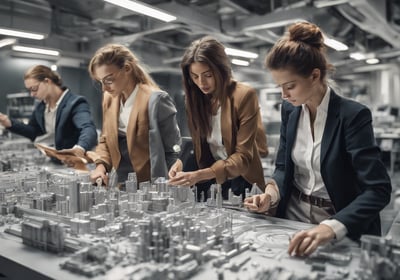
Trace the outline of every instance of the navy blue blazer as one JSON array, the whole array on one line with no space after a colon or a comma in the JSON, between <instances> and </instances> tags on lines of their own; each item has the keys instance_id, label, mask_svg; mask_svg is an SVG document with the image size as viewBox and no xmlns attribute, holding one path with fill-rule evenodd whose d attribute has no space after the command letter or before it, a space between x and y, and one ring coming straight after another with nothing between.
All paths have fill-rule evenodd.
<instances>
[{"instance_id":1,"label":"navy blue blazer","mask_svg":"<svg viewBox=\"0 0 400 280\"><path fill-rule=\"evenodd\" d=\"M331 200L336 210L336 214L331 216L345 225L348 231L348 238L359 239L362 234L381 235L381 230L379 212L390 202L391 190L391 182L385 166L381 160L380 150L376 143L372 126L372 116L370 110L365 106L354 101L341 97L331 90L327 119L321 143L321 175ZM288 202L293 188L294 166L291 156L297 130L298 122L302 107L293 105L285 101L282 103L280 142L273 179L277 182L281 196L276 215L284 218Z\"/></svg>"},{"instance_id":2,"label":"navy blue blazer","mask_svg":"<svg viewBox=\"0 0 400 280\"><path fill-rule=\"evenodd\" d=\"M91 150L97 143L97 135L96 128L92 120L89 105L84 97L74 94L69 90L68 90L58 107L56 116L55 133L55 148L58 150L71 148L75 145L78 145L82 147L86 150ZM28 138L33 142L37 137L46 133L45 127L44 114L46 106L42 100L35 108L27 125L15 119L11 119L12 126L8 129L12 132Z\"/></svg>"}]
</instances>

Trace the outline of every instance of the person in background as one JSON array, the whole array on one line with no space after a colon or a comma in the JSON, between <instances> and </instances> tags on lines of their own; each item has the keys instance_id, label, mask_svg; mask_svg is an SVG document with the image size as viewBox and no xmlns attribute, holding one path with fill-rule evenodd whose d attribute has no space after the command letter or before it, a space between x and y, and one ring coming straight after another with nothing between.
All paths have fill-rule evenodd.
<instances>
[{"instance_id":1,"label":"person in background","mask_svg":"<svg viewBox=\"0 0 400 280\"><path fill-rule=\"evenodd\" d=\"M138 182L150 181L154 178L168 176L168 170L179 156L181 141L180 133L176 118L176 109L172 100L168 93L162 91L145 70L136 56L126 46L115 44L109 44L97 50L90 62L88 69L92 78L100 83L103 93L103 124L99 144L95 149L96 159L95 157L96 168L91 174L91 180L96 181L99 177L107 185L109 180L108 174L114 167L118 176L118 182L124 183L129 172L136 172Z\"/></svg>"},{"instance_id":2,"label":"person in background","mask_svg":"<svg viewBox=\"0 0 400 280\"><path fill-rule=\"evenodd\" d=\"M381 235L379 212L389 203L391 194L391 182L386 169L381 160L380 150L376 144L372 124L371 112L366 106L338 95L328 82L328 73L333 70L326 57L323 34L317 25L306 22L290 25L287 33L275 44L266 56L266 65L277 85L281 88L283 101L281 113L281 121L280 144L276 160L276 168L271 180L267 184L265 193L245 199L245 206L251 210L262 213L276 206L278 217L315 224L312 228L296 233L291 239L288 249L288 254L297 256L310 255L319 246L334 240L340 240L346 236L357 241L362 234Z\"/></svg>"},{"instance_id":3,"label":"person in background","mask_svg":"<svg viewBox=\"0 0 400 280\"><path fill-rule=\"evenodd\" d=\"M62 80L59 74L48 67L43 65L38 65L28 69L24 76L24 84L33 97L40 101L35 108L27 124L0 113L0 123L10 131L28 138L35 143L42 144L52 147L58 150L62 153L74 155L83 158L85 153L97 145L97 135L96 128L92 120L89 104L85 98L71 92L68 88L63 86ZM66 160L66 162L69 166L73 166L75 162Z\"/></svg>"},{"instance_id":4,"label":"person in background","mask_svg":"<svg viewBox=\"0 0 400 280\"><path fill-rule=\"evenodd\" d=\"M207 36L193 42L184 54L181 64L185 94L185 101L187 117L197 163L199 170L183 172L183 165L181 160L177 160L169 172L170 184L186 186L198 185L206 183L208 187L215 182L222 185L222 192L224 200L228 198L228 191L230 187L235 195L244 195L245 188L250 188L254 182L263 190L265 185L260 156L268 155L266 136L262 122L256 90L246 84L235 81L232 77L232 72L229 59L225 52L225 47L212 37Z\"/></svg>"}]
</instances>

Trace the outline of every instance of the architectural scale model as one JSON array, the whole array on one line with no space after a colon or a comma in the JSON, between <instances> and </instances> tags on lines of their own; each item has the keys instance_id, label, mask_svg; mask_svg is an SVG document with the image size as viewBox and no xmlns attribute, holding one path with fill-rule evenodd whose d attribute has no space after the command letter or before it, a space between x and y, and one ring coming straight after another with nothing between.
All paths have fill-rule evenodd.
<instances>
[{"instance_id":1,"label":"architectural scale model","mask_svg":"<svg viewBox=\"0 0 400 280\"><path fill-rule=\"evenodd\" d=\"M376 275L385 275L385 279L397 279L400 274L400 243L382 238L363 236L361 249L352 243L329 245L319 250L308 258L292 258L286 252L290 236L298 230L307 228L311 225L248 213L241 206L241 198L229 193L229 201L222 201L221 185L212 185L211 196L205 203L198 203L193 189L168 185L168 181L163 178L138 184L134 173L130 174L123 190L116 187L107 188L89 183L89 174L75 172L65 168L40 168L29 160L37 161L40 156L33 157L34 152L19 148L13 152L8 148L7 153L2 155L1 163L8 167L11 158L25 158L19 163L0 174L1 229L7 234L20 237L25 245L60 256L63 260L58 263L59 269L71 272L70 280L79 275L94 279L278 279L377 279ZM252 193L259 192L254 185Z\"/></svg>"}]
</instances>

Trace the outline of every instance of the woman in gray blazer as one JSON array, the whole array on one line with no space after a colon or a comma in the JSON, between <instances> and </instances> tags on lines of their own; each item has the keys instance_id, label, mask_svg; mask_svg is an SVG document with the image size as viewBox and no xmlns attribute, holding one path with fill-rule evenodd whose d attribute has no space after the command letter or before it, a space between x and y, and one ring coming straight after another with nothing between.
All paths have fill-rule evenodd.
<instances>
[{"instance_id":1,"label":"woman in gray blazer","mask_svg":"<svg viewBox=\"0 0 400 280\"><path fill-rule=\"evenodd\" d=\"M131 172L136 172L138 182L149 181L154 178L168 176L168 170L178 157L181 143L180 131L176 119L176 110L172 98L155 83L135 54L125 46L118 44L107 44L97 50L90 62L88 69L92 78L97 81L103 92L103 121L101 134L94 158L97 167L91 174L92 182L100 178L107 186L109 180L108 174L115 168L119 183L124 183Z\"/></svg>"}]
</instances>

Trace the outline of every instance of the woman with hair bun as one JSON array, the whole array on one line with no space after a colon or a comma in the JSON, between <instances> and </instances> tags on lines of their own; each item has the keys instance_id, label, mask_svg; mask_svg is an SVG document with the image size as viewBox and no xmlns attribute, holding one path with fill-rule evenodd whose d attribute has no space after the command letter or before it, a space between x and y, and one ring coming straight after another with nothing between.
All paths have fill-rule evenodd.
<instances>
[{"instance_id":1,"label":"woman with hair bun","mask_svg":"<svg viewBox=\"0 0 400 280\"><path fill-rule=\"evenodd\" d=\"M10 131L28 138L36 143L44 144L53 147L58 150L63 150L62 153L75 155L83 158L86 151L91 150L97 143L97 135L96 128L92 120L89 104L85 98L71 92L67 87L63 86L62 80L59 74L48 67L43 65L36 65L27 70L24 76L24 82L26 89L30 92L31 96L41 101L35 108L27 125L15 119L11 119L6 115L0 113L0 123ZM69 162L64 162L71 166L74 165L73 161Z\"/></svg>"},{"instance_id":2,"label":"woman with hair bun","mask_svg":"<svg viewBox=\"0 0 400 280\"><path fill-rule=\"evenodd\" d=\"M391 184L386 168L381 160L380 149L376 144L372 126L371 112L366 106L340 96L335 91L327 80L328 73L332 71L332 67L327 61L322 31L315 25L307 22L301 22L290 26L287 33L272 47L266 58L266 65L277 85L281 88L283 101L281 115L280 145L277 155L275 173L267 184L265 193L246 199L245 204L251 211L264 212L277 205L277 217L315 224L311 229L298 232L291 239L288 250L288 254L299 256L308 255L315 251L317 247L333 240L339 240L346 236L357 241L363 234L381 235L379 212L390 202Z\"/></svg>"}]
</instances>

